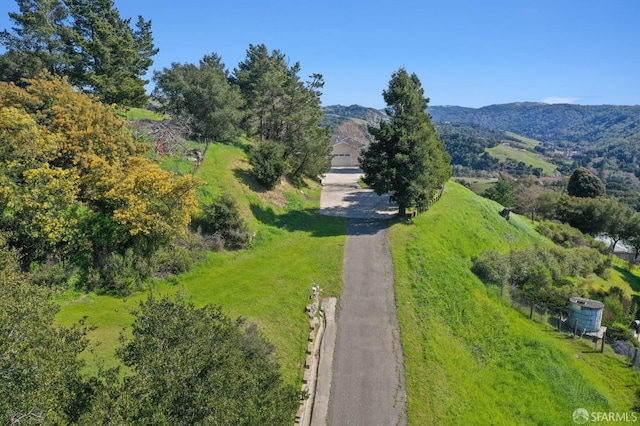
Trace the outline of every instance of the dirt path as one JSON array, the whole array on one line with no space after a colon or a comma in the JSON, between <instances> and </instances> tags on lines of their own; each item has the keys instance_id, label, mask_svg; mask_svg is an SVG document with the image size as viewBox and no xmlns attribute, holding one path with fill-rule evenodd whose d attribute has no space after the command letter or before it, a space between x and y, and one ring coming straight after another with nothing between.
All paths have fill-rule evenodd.
<instances>
[{"instance_id":1,"label":"dirt path","mask_svg":"<svg viewBox=\"0 0 640 426\"><path fill-rule=\"evenodd\" d=\"M343 290L338 309L336 322L335 349L333 354L332 371L318 376L319 385L330 388L328 411L325 418L321 420L314 416L312 424L346 425L406 425L404 363L397 322L393 282L393 266L388 244L388 221L380 218L389 216L379 213L381 208L389 209L387 198L379 197L380 208L371 208L371 192L367 191L361 194L367 198L367 211L374 213L369 217L361 211L355 211L355 218L349 219L343 274ZM359 190L346 192L352 206L359 205ZM327 214L336 214L331 208Z\"/></svg>"}]
</instances>

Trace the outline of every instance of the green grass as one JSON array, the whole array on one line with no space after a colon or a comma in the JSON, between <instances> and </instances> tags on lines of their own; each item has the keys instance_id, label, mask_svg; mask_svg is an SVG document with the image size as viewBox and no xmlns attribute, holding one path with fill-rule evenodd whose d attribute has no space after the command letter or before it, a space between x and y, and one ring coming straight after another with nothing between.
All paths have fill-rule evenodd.
<instances>
[{"instance_id":1,"label":"green grass","mask_svg":"<svg viewBox=\"0 0 640 426\"><path fill-rule=\"evenodd\" d=\"M475 193L479 195L484 194L486 190L494 186L498 179L496 178L485 178L467 177L463 177L455 176L450 179L456 181L462 181L469 185L471 190Z\"/></svg>"},{"instance_id":2,"label":"green grass","mask_svg":"<svg viewBox=\"0 0 640 426\"><path fill-rule=\"evenodd\" d=\"M502 144L496 146L485 150L488 152L494 157L501 161L506 161L506 159L510 158L518 162L522 162L535 168L542 168L544 176L554 176L558 167L550 163L545 160L538 155L528 150Z\"/></svg>"},{"instance_id":3,"label":"green grass","mask_svg":"<svg viewBox=\"0 0 640 426\"><path fill-rule=\"evenodd\" d=\"M211 253L205 261L198 264L187 273L177 277L178 284L163 282L153 285L153 294L162 295L184 291L198 307L207 303L220 304L230 317L246 317L247 321L256 323L269 341L273 343L286 380L297 385L301 382L309 329L305 306L310 303L311 287L317 284L324 289L323 295L339 295L341 287L346 219L318 216L320 185L310 182L306 188L296 188L284 183L275 191L262 191L247 172L248 166L244 145L211 144L196 176L208 183L200 192L200 197L208 201L224 190L236 199L243 215L256 235L249 249L237 252ZM123 330L126 334L132 319L128 311L148 296L146 292L141 292L125 299L89 294L85 299L75 292L59 297L62 308L57 318L62 324L70 324L87 315L86 326L97 327L88 334L93 348L84 354L89 374L95 374L99 365L116 366L115 348L119 345L118 337Z\"/></svg>"},{"instance_id":4,"label":"green grass","mask_svg":"<svg viewBox=\"0 0 640 426\"><path fill-rule=\"evenodd\" d=\"M161 114L154 111L149 110L140 108L134 108L122 108L117 111L120 115L128 120L139 120L146 119L159 121L165 117Z\"/></svg>"},{"instance_id":5,"label":"green grass","mask_svg":"<svg viewBox=\"0 0 640 426\"><path fill-rule=\"evenodd\" d=\"M595 279L592 286L595 288L600 288L606 290L612 287L619 287L624 291L625 295L631 298L636 297L640 297L640 268L636 265L631 267L627 261L613 256L613 267L611 268L609 276L607 280L601 279Z\"/></svg>"},{"instance_id":6,"label":"green grass","mask_svg":"<svg viewBox=\"0 0 640 426\"><path fill-rule=\"evenodd\" d=\"M487 287L471 273L472 257L489 248L502 251L533 244L551 244L536 233L527 221L513 214L510 223L499 216L500 205L477 196L459 184L449 182L441 200L409 224L396 224L391 231L392 250L396 274L396 300L405 359L409 424L506 424L572 424L571 415L576 408L607 411L631 411L636 403L635 393L640 387L639 375L625 366L624 360L607 350L605 354L596 353L584 340L575 340L543 324L528 320L499 297L496 289Z\"/></svg>"},{"instance_id":7,"label":"green grass","mask_svg":"<svg viewBox=\"0 0 640 426\"><path fill-rule=\"evenodd\" d=\"M527 149L532 151L535 147L540 145L540 142L536 140L529 138L510 132L506 132L507 135L516 139L519 141L519 146L524 149Z\"/></svg>"}]
</instances>

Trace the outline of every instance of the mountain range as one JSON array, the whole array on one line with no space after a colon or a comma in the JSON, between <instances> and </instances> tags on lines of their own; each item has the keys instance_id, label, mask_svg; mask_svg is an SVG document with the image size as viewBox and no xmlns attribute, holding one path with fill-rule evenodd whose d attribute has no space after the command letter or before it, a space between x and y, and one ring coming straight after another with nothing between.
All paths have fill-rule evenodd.
<instances>
[{"instance_id":1,"label":"mountain range","mask_svg":"<svg viewBox=\"0 0 640 426\"><path fill-rule=\"evenodd\" d=\"M429 106L427 110L452 156L453 165L492 170L491 162L487 156L483 161L477 161L487 150L501 143L518 143L518 138L524 137L535 141L532 145L520 144L520 148L528 149L559 167L560 172L567 173L580 165L599 170L602 179L613 177L638 184L637 180L640 176L640 106L551 104L524 102L493 105L480 108L469 108L457 106ZM333 105L324 108L325 114L323 124L339 132L349 122L360 127L363 137L368 137L365 125L377 123L388 118L383 110L356 105L347 106ZM474 165L471 157L477 157Z\"/></svg>"}]
</instances>

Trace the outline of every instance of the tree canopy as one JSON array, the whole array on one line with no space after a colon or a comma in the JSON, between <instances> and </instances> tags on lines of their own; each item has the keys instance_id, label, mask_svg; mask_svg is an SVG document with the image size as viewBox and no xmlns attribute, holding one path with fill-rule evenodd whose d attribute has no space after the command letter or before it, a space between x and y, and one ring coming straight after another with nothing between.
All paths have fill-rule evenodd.
<instances>
[{"instance_id":1,"label":"tree canopy","mask_svg":"<svg viewBox=\"0 0 640 426\"><path fill-rule=\"evenodd\" d=\"M244 101L237 86L230 85L228 73L220 57L215 54L203 56L198 65L173 63L170 69L165 68L160 72L154 72L154 79L156 86L152 95L160 104L163 111L174 117L189 123L191 127L193 135L196 139L227 140L240 135L240 124L244 115L242 111Z\"/></svg>"},{"instance_id":2,"label":"tree canopy","mask_svg":"<svg viewBox=\"0 0 640 426\"><path fill-rule=\"evenodd\" d=\"M567 187L568 194L571 196L586 198L594 198L605 195L605 187L601 180L587 169L583 167L578 167L573 173L569 180Z\"/></svg>"},{"instance_id":3,"label":"tree canopy","mask_svg":"<svg viewBox=\"0 0 640 426\"><path fill-rule=\"evenodd\" d=\"M178 178L142 156L146 147L135 142L126 123L119 118L112 107L94 101L75 90L65 79L42 73L39 78L25 80L25 89L10 83L0 83L0 200L0 231L6 232L11 245L22 251L24 265L53 256L63 259L85 258L84 262L98 262L98 254L104 251L123 251L136 245L148 247L174 235L186 226L197 206L195 191L199 183L192 175Z\"/></svg>"},{"instance_id":4,"label":"tree canopy","mask_svg":"<svg viewBox=\"0 0 640 426\"><path fill-rule=\"evenodd\" d=\"M5 424L75 424L92 395L90 382L80 375L82 364L77 355L84 350L87 344L83 330L78 327L60 327L54 325L58 306L49 299L47 289L30 285L18 267L18 253L6 245L4 239L0 236L0 375L0 423Z\"/></svg>"},{"instance_id":5,"label":"tree canopy","mask_svg":"<svg viewBox=\"0 0 640 426\"><path fill-rule=\"evenodd\" d=\"M285 55L276 49L270 53L265 44L248 46L246 59L234 70L231 79L240 89L246 102L246 119L243 126L248 135L257 137L261 141L272 141L282 146L282 157L286 166L286 173L294 178L305 176L314 178L330 168L330 130L319 126L322 120L323 112L320 106L321 89L325 83L321 74L312 74L308 82L301 81L298 75L301 69L299 62L289 66Z\"/></svg>"},{"instance_id":6,"label":"tree canopy","mask_svg":"<svg viewBox=\"0 0 640 426\"><path fill-rule=\"evenodd\" d=\"M10 31L6 30L0 33L0 44L7 50L0 58L0 77L3 81L19 83L22 78L34 78L43 68L56 75L67 76L72 84L94 95L101 101L129 106L145 106L147 99L144 85L149 82L142 78L152 64L152 57L159 51L154 47L151 31L151 21L146 21L140 16L133 27L130 19L122 19L112 0L49 0L43 1L17 0L19 12L8 13L15 26Z\"/></svg>"},{"instance_id":7,"label":"tree canopy","mask_svg":"<svg viewBox=\"0 0 640 426\"><path fill-rule=\"evenodd\" d=\"M294 387L283 382L278 365L272 359L273 348L260 335L255 327L246 327L241 320L233 321L223 314L220 308L210 305L198 308L180 296L173 299L165 297L158 299L151 295L135 312L131 339L124 339L116 354L130 370L121 381L115 372L111 372L112 380L108 380L104 392L95 399L91 413L82 420L87 424L157 424L180 425L211 424L232 425L292 424L298 403L298 393Z\"/></svg>"},{"instance_id":8,"label":"tree canopy","mask_svg":"<svg viewBox=\"0 0 640 426\"><path fill-rule=\"evenodd\" d=\"M450 158L437 134L429 116L426 111L428 99L424 97L424 91L420 81L415 73L410 75L403 67L393 73L387 89L382 92L387 106L386 111L390 118L389 122L381 122L379 128L368 127L375 139L363 153L360 164L365 174L364 181L379 194L390 192L393 199L399 206L399 214L404 215L407 208L415 207L420 211L426 210L436 191L452 174L449 164Z\"/></svg>"}]
</instances>

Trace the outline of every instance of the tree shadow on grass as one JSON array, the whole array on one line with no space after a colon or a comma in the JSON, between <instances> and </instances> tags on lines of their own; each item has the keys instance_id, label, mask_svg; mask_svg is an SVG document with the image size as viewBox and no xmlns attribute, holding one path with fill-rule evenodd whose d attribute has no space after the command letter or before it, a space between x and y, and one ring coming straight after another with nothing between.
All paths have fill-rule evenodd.
<instances>
[{"instance_id":1,"label":"tree shadow on grass","mask_svg":"<svg viewBox=\"0 0 640 426\"><path fill-rule=\"evenodd\" d=\"M327 237L345 235L346 231L346 224L344 219L334 217L322 216L318 215L318 209L308 209L288 211L282 214L278 214L270 207L263 207L252 202L250 208L254 216L262 223L266 225L272 226L292 232L299 231L311 233L315 237Z\"/></svg>"},{"instance_id":2,"label":"tree shadow on grass","mask_svg":"<svg viewBox=\"0 0 640 426\"><path fill-rule=\"evenodd\" d=\"M263 193L268 192L266 188L260 184L251 172L251 171L239 168L235 168L233 171L235 177L241 181L246 185L254 192L259 193Z\"/></svg>"},{"instance_id":3,"label":"tree shadow on grass","mask_svg":"<svg viewBox=\"0 0 640 426\"><path fill-rule=\"evenodd\" d=\"M343 235L372 235L383 230L388 228L392 222L388 220L374 219L348 219L339 217L320 215L318 209L307 209L290 211L282 214L278 214L270 207L266 208L253 203L249 206L253 214L258 220L264 224L286 230L292 232L299 231L311 233L315 237L327 237Z\"/></svg>"},{"instance_id":4,"label":"tree shadow on grass","mask_svg":"<svg viewBox=\"0 0 640 426\"><path fill-rule=\"evenodd\" d=\"M623 279L632 289L635 293L640 293L640 278L636 276L629 271L618 265L614 265L613 268L620 273Z\"/></svg>"},{"instance_id":5,"label":"tree shadow on grass","mask_svg":"<svg viewBox=\"0 0 640 426\"><path fill-rule=\"evenodd\" d=\"M226 145L235 147L240 149L247 155L249 155L250 151L251 151L252 145L243 141L239 139L233 139L229 140L219 141L217 142Z\"/></svg>"}]
</instances>

